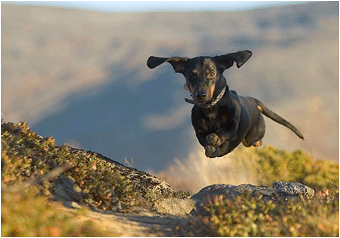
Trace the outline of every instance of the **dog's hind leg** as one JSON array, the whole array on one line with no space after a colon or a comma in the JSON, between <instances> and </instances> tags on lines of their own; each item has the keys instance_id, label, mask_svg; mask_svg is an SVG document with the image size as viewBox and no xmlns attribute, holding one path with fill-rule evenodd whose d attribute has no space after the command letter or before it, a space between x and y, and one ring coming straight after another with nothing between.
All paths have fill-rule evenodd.
<instances>
[{"instance_id":1,"label":"dog's hind leg","mask_svg":"<svg viewBox=\"0 0 340 238\"><path fill-rule=\"evenodd\" d=\"M245 139L244 141L243 139L242 144L247 147L253 146L255 147L259 147L264 143L262 142L264 141L260 140L252 144L249 144Z\"/></svg>"},{"instance_id":2,"label":"dog's hind leg","mask_svg":"<svg viewBox=\"0 0 340 238\"><path fill-rule=\"evenodd\" d=\"M263 116L260 114L258 114L258 116L255 122L253 122L253 126L250 129L242 142L244 146L248 147L252 146L257 147L261 146L263 144L262 139L264 137L265 131L265 122Z\"/></svg>"},{"instance_id":3,"label":"dog's hind leg","mask_svg":"<svg viewBox=\"0 0 340 238\"><path fill-rule=\"evenodd\" d=\"M258 141L254 144L252 145L255 147L260 147L263 143L263 141L261 140L259 141Z\"/></svg>"}]
</instances>

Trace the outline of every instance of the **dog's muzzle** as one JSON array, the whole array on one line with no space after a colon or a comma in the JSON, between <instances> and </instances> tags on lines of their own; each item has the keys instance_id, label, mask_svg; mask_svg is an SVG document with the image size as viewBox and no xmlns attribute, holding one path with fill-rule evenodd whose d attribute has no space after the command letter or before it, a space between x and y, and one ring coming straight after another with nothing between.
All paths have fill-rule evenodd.
<instances>
[{"instance_id":1,"label":"dog's muzzle","mask_svg":"<svg viewBox=\"0 0 340 238\"><path fill-rule=\"evenodd\" d=\"M219 94L216 99L210 102L200 103L195 101L191 99L185 98L185 101L188 103L193 104L206 109L209 108L210 108L216 104L223 96L226 90L226 87L224 87L222 91Z\"/></svg>"}]
</instances>

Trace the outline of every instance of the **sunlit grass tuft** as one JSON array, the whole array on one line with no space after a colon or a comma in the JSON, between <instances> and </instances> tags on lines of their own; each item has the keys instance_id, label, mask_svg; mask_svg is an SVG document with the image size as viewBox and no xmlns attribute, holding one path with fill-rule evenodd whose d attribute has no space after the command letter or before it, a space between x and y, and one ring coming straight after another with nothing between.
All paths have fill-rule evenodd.
<instances>
[{"instance_id":1,"label":"sunlit grass tuft","mask_svg":"<svg viewBox=\"0 0 340 238\"><path fill-rule=\"evenodd\" d=\"M328 195L316 197L310 200L297 202L293 200L281 203L275 203L270 200L266 202L260 198L255 198L247 194L240 196L233 200L226 200L221 197L217 197L203 208L209 213L207 217L200 217L198 222L203 224L211 229L215 235L222 236L266 236L270 237L277 236L339 236L339 204L338 197L335 196L335 192L330 192Z\"/></svg>"},{"instance_id":2,"label":"sunlit grass tuft","mask_svg":"<svg viewBox=\"0 0 340 238\"><path fill-rule=\"evenodd\" d=\"M248 148L240 146L232 152L224 157L211 159L204 155L204 150L200 147L193 149L186 159L180 160L175 158L174 163L165 170L156 174L156 176L166 181L176 189L188 191L192 194L197 192L202 188L209 185L222 183L235 185L242 184L248 184L272 186L273 182L281 181L286 182L292 181L299 182L311 187L316 190L320 190L324 188L337 188L339 183L339 165L332 161L326 160L316 159L302 150L298 150L291 152L267 145L259 148Z\"/></svg>"},{"instance_id":3,"label":"sunlit grass tuft","mask_svg":"<svg viewBox=\"0 0 340 238\"><path fill-rule=\"evenodd\" d=\"M81 209L72 213L64 211L61 204L54 202L48 202L47 197L39 195L39 189L36 187L31 187L29 190L13 192L6 190L6 185L2 185L1 204L1 236L67 236L113 236L118 235L112 232L104 232L98 225L91 221L81 222L78 218L87 213L87 209Z\"/></svg>"}]
</instances>

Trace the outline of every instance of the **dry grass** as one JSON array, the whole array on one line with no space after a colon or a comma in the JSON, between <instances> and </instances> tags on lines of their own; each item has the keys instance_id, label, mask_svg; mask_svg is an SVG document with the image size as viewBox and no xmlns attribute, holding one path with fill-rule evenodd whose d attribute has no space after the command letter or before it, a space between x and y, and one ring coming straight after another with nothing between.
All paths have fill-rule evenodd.
<instances>
[{"instance_id":1,"label":"dry grass","mask_svg":"<svg viewBox=\"0 0 340 238\"><path fill-rule=\"evenodd\" d=\"M13 192L8 191L8 186L2 183L1 210L1 236L55 236L72 236L76 237L83 236L118 236L113 230L104 232L101 226L90 220L84 222L80 221L80 218L88 213L88 209L84 208L74 211L73 213L65 211L60 203L53 202L48 202L47 197L39 195L39 189L33 186L29 189Z\"/></svg>"},{"instance_id":2,"label":"dry grass","mask_svg":"<svg viewBox=\"0 0 340 238\"><path fill-rule=\"evenodd\" d=\"M174 162L165 170L157 173L157 177L168 182L174 189L178 189L189 192L192 194L197 192L202 188L208 185L220 183L237 184L249 183L254 184L258 184L256 177L255 167L250 163L254 163L254 159L249 159L249 163L246 162L248 158L252 156L251 150L237 149L233 152L221 158L210 159L205 156L203 148L197 146L197 148L192 149L192 151L184 161L174 157Z\"/></svg>"},{"instance_id":3,"label":"dry grass","mask_svg":"<svg viewBox=\"0 0 340 238\"><path fill-rule=\"evenodd\" d=\"M338 236L338 199L339 165L327 160L316 160L311 156L300 150L290 152L278 149L272 146L264 146L260 148L248 148L240 147L233 152L223 158L211 160L205 157L201 147L193 148L187 159L182 162L178 159L174 159L174 164L157 176L173 185L174 188L185 190L193 193L210 184L217 183L224 183L235 184L246 183L270 185L275 181L296 181L308 185L317 191L316 196L319 200L312 203L292 205L286 213L286 207L269 207L259 201L245 199L234 204L239 207L229 206L227 202L221 201L206 208L211 215L211 219L200 218L197 224L202 227L202 222L218 235L223 235L300 236ZM119 175L117 170L108 163L97 158L95 153L71 153L66 146L57 147L52 137L44 138L37 136L24 122L17 125L10 123L2 123L1 155L2 169L2 227L1 232L3 236L91 236L118 235L114 233L104 233L93 221L78 222L79 218L85 211L72 215L65 212L60 212L61 205L48 203L48 199L55 191L53 180L42 182L40 186L29 192L22 189L18 192L13 192L11 188L22 185L26 181L38 181L37 178L66 161L72 163L74 167L60 176L70 178L83 194L84 203L101 210L109 210L115 206L115 201L119 200L122 206L128 208L137 205L147 209L151 208L152 203L162 198L158 193L141 192L127 179ZM182 192L178 192L176 197L181 198L188 196ZM231 213L225 213L226 209L231 209ZM244 210L245 205L250 205Z\"/></svg>"},{"instance_id":4,"label":"dry grass","mask_svg":"<svg viewBox=\"0 0 340 238\"><path fill-rule=\"evenodd\" d=\"M266 145L259 148L247 148L241 145L231 153L221 158L210 159L205 156L202 148L193 149L194 152L190 153L187 158L182 161L174 157L174 163L166 169L156 174L157 177L166 181L176 190L188 191L192 194L196 193L202 188L209 185L222 183L225 184L250 184L271 186L273 182L280 181L293 181L305 184L316 190L320 190L323 188L338 189L339 177L339 165L329 160L319 160L301 150L296 150L292 152L275 148L275 147Z\"/></svg>"}]
</instances>

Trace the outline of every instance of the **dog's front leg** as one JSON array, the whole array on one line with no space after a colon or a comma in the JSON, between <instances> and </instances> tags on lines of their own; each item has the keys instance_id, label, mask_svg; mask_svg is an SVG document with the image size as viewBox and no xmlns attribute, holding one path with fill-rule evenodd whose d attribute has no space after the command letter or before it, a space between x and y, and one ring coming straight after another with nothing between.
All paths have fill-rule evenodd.
<instances>
[{"instance_id":1,"label":"dog's front leg","mask_svg":"<svg viewBox=\"0 0 340 238\"><path fill-rule=\"evenodd\" d=\"M210 158L214 158L219 156L220 154L220 148L219 146L215 146L211 144L207 141L206 136L199 133L196 133L196 137L198 138L200 144L204 147L205 151L205 155Z\"/></svg>"},{"instance_id":2,"label":"dog's front leg","mask_svg":"<svg viewBox=\"0 0 340 238\"><path fill-rule=\"evenodd\" d=\"M219 146L216 147L212 145L207 145L209 146L205 147L205 155L210 158L214 158L220 156L220 154L221 150Z\"/></svg>"},{"instance_id":3,"label":"dog's front leg","mask_svg":"<svg viewBox=\"0 0 340 238\"><path fill-rule=\"evenodd\" d=\"M224 129L217 130L215 133L209 134L206 138L206 139L210 145L216 146L216 147L221 145L222 144L227 141L232 141L237 139L237 130L235 130L239 127L234 127L232 131L231 131Z\"/></svg>"},{"instance_id":4,"label":"dog's front leg","mask_svg":"<svg viewBox=\"0 0 340 238\"><path fill-rule=\"evenodd\" d=\"M220 129L215 132L208 135L206 137L207 142L211 145L217 147L226 142L227 141L232 141L237 139L238 124L234 124L231 128L233 129L229 130L225 129Z\"/></svg>"},{"instance_id":5,"label":"dog's front leg","mask_svg":"<svg viewBox=\"0 0 340 238\"><path fill-rule=\"evenodd\" d=\"M229 110L231 111L230 115L227 120L223 125L223 127L219 129L214 133L207 135L206 139L210 145L212 145L216 147L219 146L227 141L232 141L237 139L237 133L239 128L241 113L241 108L239 104L235 103L234 110Z\"/></svg>"}]
</instances>

